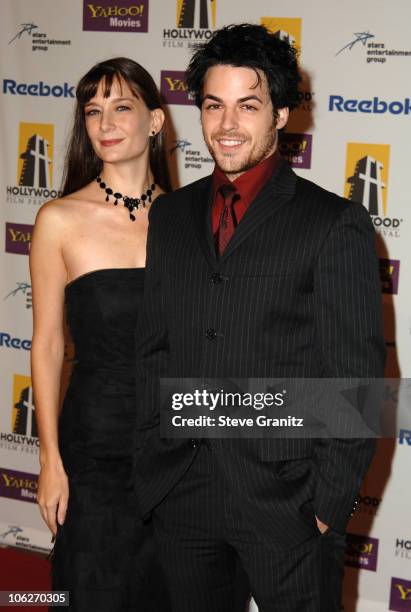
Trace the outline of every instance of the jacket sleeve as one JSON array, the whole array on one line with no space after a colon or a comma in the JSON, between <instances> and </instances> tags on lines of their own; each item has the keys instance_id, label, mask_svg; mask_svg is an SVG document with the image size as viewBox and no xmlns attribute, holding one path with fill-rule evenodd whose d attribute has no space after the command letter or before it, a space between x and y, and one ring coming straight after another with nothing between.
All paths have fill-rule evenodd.
<instances>
[{"instance_id":1,"label":"jacket sleeve","mask_svg":"<svg viewBox=\"0 0 411 612\"><path fill-rule=\"evenodd\" d=\"M362 205L350 202L334 223L323 244L318 258L314 276L316 335L320 358L326 378L383 378L385 351L382 327L381 302L381 290L375 246L375 233L370 217ZM375 449L374 438L321 438L316 446L315 459L317 474L314 501L314 510L319 519L338 531L343 532L354 507L362 481L367 471ZM338 410L338 405L329 407L329 411Z\"/></svg>"}]
</instances>

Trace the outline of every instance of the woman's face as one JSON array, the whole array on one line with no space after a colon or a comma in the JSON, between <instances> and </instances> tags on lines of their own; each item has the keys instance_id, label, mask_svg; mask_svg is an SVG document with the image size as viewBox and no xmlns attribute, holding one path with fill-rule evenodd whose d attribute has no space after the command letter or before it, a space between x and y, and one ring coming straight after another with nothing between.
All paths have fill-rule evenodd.
<instances>
[{"instance_id":1,"label":"woman's face","mask_svg":"<svg viewBox=\"0 0 411 612\"><path fill-rule=\"evenodd\" d=\"M100 82L95 96L87 102L84 109L86 129L95 153L102 161L111 163L132 161L142 156L148 156L149 137L153 128L157 132L156 125L156 115L160 109L150 111L140 96L136 96L125 81L114 79L111 88L110 95L104 98L104 80Z\"/></svg>"}]
</instances>

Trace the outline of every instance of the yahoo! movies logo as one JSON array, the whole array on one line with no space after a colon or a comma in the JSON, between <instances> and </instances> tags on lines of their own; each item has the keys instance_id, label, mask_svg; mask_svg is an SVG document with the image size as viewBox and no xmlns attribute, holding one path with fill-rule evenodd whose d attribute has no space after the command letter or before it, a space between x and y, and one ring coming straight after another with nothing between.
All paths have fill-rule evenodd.
<instances>
[{"instance_id":1,"label":"yahoo! movies logo","mask_svg":"<svg viewBox=\"0 0 411 612\"><path fill-rule=\"evenodd\" d=\"M161 71L161 84L160 89L163 97L167 104L191 105L195 104L193 98L188 94L187 87L185 80L185 71Z\"/></svg>"},{"instance_id":2,"label":"yahoo! movies logo","mask_svg":"<svg viewBox=\"0 0 411 612\"><path fill-rule=\"evenodd\" d=\"M397 612L411 612L411 581L406 579L398 578L393 577L391 581L390 597L389 610Z\"/></svg>"},{"instance_id":3,"label":"yahoo! movies logo","mask_svg":"<svg viewBox=\"0 0 411 612\"><path fill-rule=\"evenodd\" d=\"M212 35L216 25L216 14L217 0L176 0L176 28L163 28L163 47L169 47L182 48L185 46L190 47L197 41L209 39Z\"/></svg>"},{"instance_id":4,"label":"yahoo! movies logo","mask_svg":"<svg viewBox=\"0 0 411 612\"><path fill-rule=\"evenodd\" d=\"M37 490L38 486L38 476L28 473L12 470L5 468L0 468L0 497L4 497L29 502L36 503Z\"/></svg>"},{"instance_id":5,"label":"yahoo! movies logo","mask_svg":"<svg viewBox=\"0 0 411 612\"><path fill-rule=\"evenodd\" d=\"M398 260L384 259L380 258L379 263L380 277L382 289L382 293L394 295L398 294L399 283L400 261Z\"/></svg>"},{"instance_id":6,"label":"yahoo! movies logo","mask_svg":"<svg viewBox=\"0 0 411 612\"><path fill-rule=\"evenodd\" d=\"M285 133L280 134L278 148L280 153L289 163L291 167L305 169L311 168L312 144L312 135L304 133Z\"/></svg>"},{"instance_id":7,"label":"yahoo! movies logo","mask_svg":"<svg viewBox=\"0 0 411 612\"><path fill-rule=\"evenodd\" d=\"M137 33L148 31L148 0L142 0L138 2L131 0L101 0L98 2L88 2L84 0L83 5L83 31L90 31L132 32Z\"/></svg>"},{"instance_id":8,"label":"yahoo! movies logo","mask_svg":"<svg viewBox=\"0 0 411 612\"><path fill-rule=\"evenodd\" d=\"M301 18L268 17L261 17L261 24L273 33L279 38L286 41L300 51L301 51Z\"/></svg>"},{"instance_id":9,"label":"yahoo! movies logo","mask_svg":"<svg viewBox=\"0 0 411 612\"><path fill-rule=\"evenodd\" d=\"M32 237L33 225L10 223L6 223L6 227L5 248L6 252L10 253L28 255Z\"/></svg>"},{"instance_id":10,"label":"yahoo! movies logo","mask_svg":"<svg viewBox=\"0 0 411 612\"><path fill-rule=\"evenodd\" d=\"M52 199L60 196L61 192L53 188L53 162L54 140L54 124L27 123L21 122L19 128L19 136L16 185L8 185L6 189L7 195L6 201L11 204L32 204L39 205L46 199Z\"/></svg>"},{"instance_id":11,"label":"yahoo! movies logo","mask_svg":"<svg viewBox=\"0 0 411 612\"><path fill-rule=\"evenodd\" d=\"M349 199L360 203L367 208L372 219L375 229L385 237L400 237L400 226L403 220L388 215L388 186L390 151L390 146L385 144L353 143L347 143L345 182L345 196Z\"/></svg>"},{"instance_id":12,"label":"yahoo! movies logo","mask_svg":"<svg viewBox=\"0 0 411 612\"><path fill-rule=\"evenodd\" d=\"M345 564L348 566L372 571L376 571L377 567L378 553L378 540L370 537L347 533L347 543L345 560Z\"/></svg>"}]
</instances>

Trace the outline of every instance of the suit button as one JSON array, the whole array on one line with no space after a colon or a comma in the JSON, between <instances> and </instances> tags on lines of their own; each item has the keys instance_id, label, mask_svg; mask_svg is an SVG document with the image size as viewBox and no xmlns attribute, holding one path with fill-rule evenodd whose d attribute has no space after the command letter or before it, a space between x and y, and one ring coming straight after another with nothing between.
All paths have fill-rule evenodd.
<instances>
[{"instance_id":1,"label":"suit button","mask_svg":"<svg viewBox=\"0 0 411 612\"><path fill-rule=\"evenodd\" d=\"M190 439L189 443L192 448L196 448L198 445L198 440L194 439Z\"/></svg>"},{"instance_id":2,"label":"suit button","mask_svg":"<svg viewBox=\"0 0 411 612\"><path fill-rule=\"evenodd\" d=\"M207 339L212 340L213 340L216 338L217 334L215 330L211 328L207 330L205 334Z\"/></svg>"},{"instance_id":3,"label":"suit button","mask_svg":"<svg viewBox=\"0 0 411 612\"><path fill-rule=\"evenodd\" d=\"M217 285L222 283L223 279L222 275L219 273L213 273L211 277L211 280L212 284Z\"/></svg>"}]
</instances>

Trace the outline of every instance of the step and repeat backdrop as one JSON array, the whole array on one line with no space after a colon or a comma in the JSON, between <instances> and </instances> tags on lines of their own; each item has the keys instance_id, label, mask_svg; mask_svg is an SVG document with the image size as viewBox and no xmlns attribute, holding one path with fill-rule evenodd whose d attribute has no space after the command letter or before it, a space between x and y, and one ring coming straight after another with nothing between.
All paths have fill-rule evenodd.
<instances>
[{"instance_id":1,"label":"step and repeat backdrop","mask_svg":"<svg viewBox=\"0 0 411 612\"><path fill-rule=\"evenodd\" d=\"M184 73L194 42L208 39L215 29L227 24L248 21L264 24L278 36L292 41L299 49L303 76L300 109L294 113L281 139L280 150L297 173L337 193L364 204L376 228L388 359L386 377L404 379L388 388L386 401L391 409L392 438L380 441L377 454L361 492L358 510L349 525L344 593L344 610L377 612L381 610L411 610L411 431L402 425L398 415L410 413L411 379L411 293L409 289L411 262L410 154L411 128L411 3L407 0L352 0L280 1L192 0L34 0L3 0L1 31L1 99L0 230L2 235L0 250L0 544L47 552L51 546L50 535L41 520L36 504L39 446L29 362L32 328L32 307L28 260L33 223L41 203L59 195L62 165L73 113L76 82L95 62L122 55L137 60L153 74L168 107L168 150L175 188L211 173L214 165L202 140L198 110L186 92Z\"/></svg>"}]
</instances>

